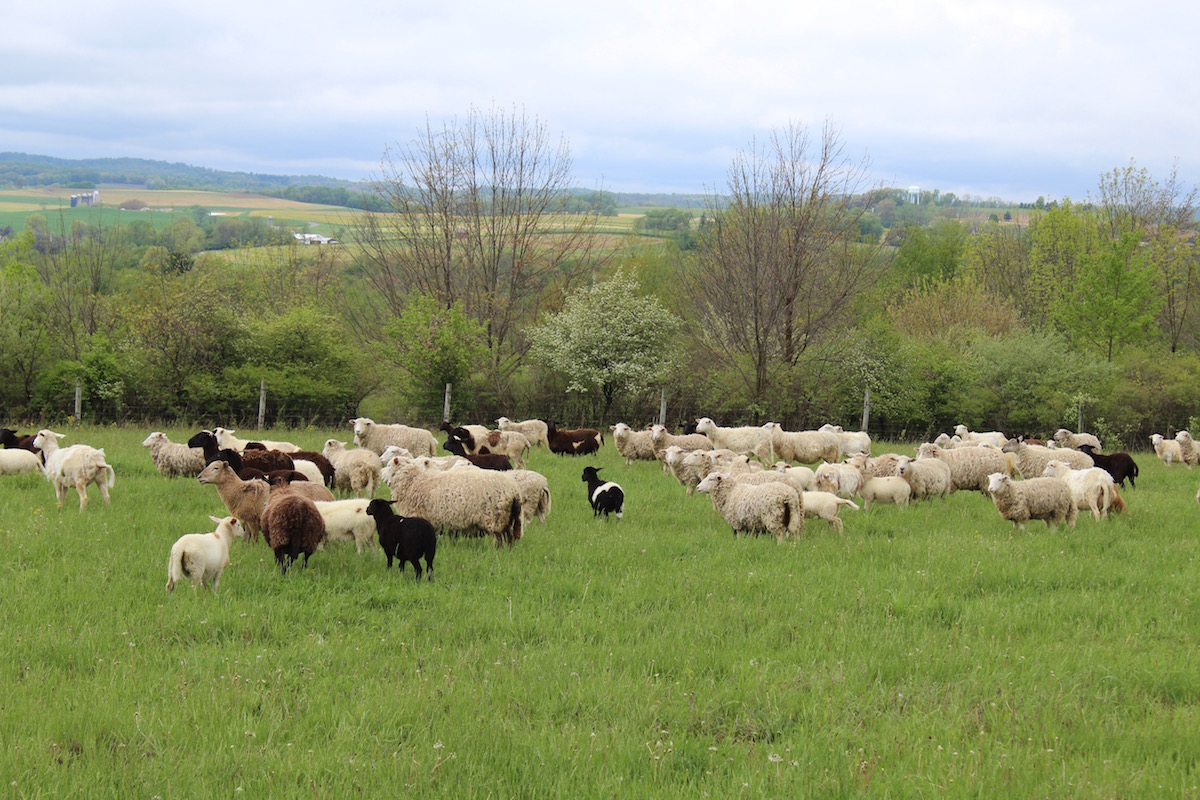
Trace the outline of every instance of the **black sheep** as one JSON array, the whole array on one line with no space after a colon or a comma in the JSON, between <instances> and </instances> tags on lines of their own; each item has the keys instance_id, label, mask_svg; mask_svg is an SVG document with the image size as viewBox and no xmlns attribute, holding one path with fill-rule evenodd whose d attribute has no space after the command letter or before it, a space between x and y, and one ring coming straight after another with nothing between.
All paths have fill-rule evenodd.
<instances>
[{"instance_id":1,"label":"black sheep","mask_svg":"<svg viewBox=\"0 0 1200 800\"><path fill-rule=\"evenodd\" d=\"M512 470L511 461L507 455L487 453L473 454L467 451L465 444L460 439L450 438L443 444L443 448L450 453L466 460L479 468L502 471Z\"/></svg>"},{"instance_id":2,"label":"black sheep","mask_svg":"<svg viewBox=\"0 0 1200 800\"><path fill-rule=\"evenodd\" d=\"M623 515L624 493L621 487L613 482L606 482L598 476L599 468L589 466L584 468L582 479L588 486L588 496L595 517L603 513L606 521L610 513L614 513L619 521Z\"/></svg>"},{"instance_id":3,"label":"black sheep","mask_svg":"<svg viewBox=\"0 0 1200 800\"><path fill-rule=\"evenodd\" d=\"M265 539L275 554L277 562L284 574L302 552L304 556L303 566L307 565L308 558L318 547L325 538L325 526L323 518L312 501L292 492L271 495L262 514L261 525Z\"/></svg>"},{"instance_id":4,"label":"black sheep","mask_svg":"<svg viewBox=\"0 0 1200 800\"><path fill-rule=\"evenodd\" d=\"M405 562L412 562L418 581L423 574L418 560L424 556L426 567L426 578L432 580L432 567L436 551L436 531L431 523L421 517L406 517L395 514L392 508L393 500L377 499L370 500L365 513L374 519L380 544L387 558L387 568L391 568L394 557L398 560L401 574L404 570Z\"/></svg>"},{"instance_id":5,"label":"black sheep","mask_svg":"<svg viewBox=\"0 0 1200 800\"><path fill-rule=\"evenodd\" d=\"M1078 449L1091 457L1096 467L1102 468L1110 474L1115 482L1124 488L1124 482L1127 477L1132 488L1136 488L1135 479L1139 472L1136 463L1128 453L1120 452L1106 455L1095 453L1093 448L1089 445L1083 445Z\"/></svg>"}]
</instances>

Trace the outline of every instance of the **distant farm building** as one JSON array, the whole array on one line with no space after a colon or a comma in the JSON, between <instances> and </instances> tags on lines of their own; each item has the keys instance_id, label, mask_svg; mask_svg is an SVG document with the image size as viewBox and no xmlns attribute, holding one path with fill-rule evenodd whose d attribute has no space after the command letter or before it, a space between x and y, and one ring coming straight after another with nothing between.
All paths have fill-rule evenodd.
<instances>
[{"instance_id":1,"label":"distant farm building","mask_svg":"<svg viewBox=\"0 0 1200 800\"><path fill-rule=\"evenodd\" d=\"M915 204L920 204L921 191L919 186L910 186L908 189L908 197L909 201Z\"/></svg>"},{"instance_id":2,"label":"distant farm building","mask_svg":"<svg viewBox=\"0 0 1200 800\"><path fill-rule=\"evenodd\" d=\"M337 240L333 238L313 233L293 233L294 237L299 243L307 245L316 244L338 244Z\"/></svg>"},{"instance_id":3,"label":"distant farm building","mask_svg":"<svg viewBox=\"0 0 1200 800\"><path fill-rule=\"evenodd\" d=\"M70 195L70 206L73 208L81 205L90 207L99 203L100 198L100 194L97 189L89 193L75 194Z\"/></svg>"}]
</instances>

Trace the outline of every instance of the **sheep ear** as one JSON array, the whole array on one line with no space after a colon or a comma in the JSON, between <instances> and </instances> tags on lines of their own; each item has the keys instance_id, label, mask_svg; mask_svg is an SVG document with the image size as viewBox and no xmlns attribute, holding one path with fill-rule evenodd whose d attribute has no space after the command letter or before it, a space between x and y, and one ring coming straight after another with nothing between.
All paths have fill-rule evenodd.
<instances>
[{"instance_id":1,"label":"sheep ear","mask_svg":"<svg viewBox=\"0 0 1200 800\"><path fill-rule=\"evenodd\" d=\"M209 519L214 522L218 524L222 522L222 518L217 517L213 515L209 515Z\"/></svg>"}]
</instances>

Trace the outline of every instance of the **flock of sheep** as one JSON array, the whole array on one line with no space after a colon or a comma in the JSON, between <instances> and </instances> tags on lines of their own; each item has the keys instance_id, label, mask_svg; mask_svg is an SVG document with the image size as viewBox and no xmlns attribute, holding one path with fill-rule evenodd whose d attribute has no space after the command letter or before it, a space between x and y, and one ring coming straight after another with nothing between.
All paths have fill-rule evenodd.
<instances>
[{"instance_id":1,"label":"flock of sheep","mask_svg":"<svg viewBox=\"0 0 1200 800\"><path fill-rule=\"evenodd\" d=\"M264 536L284 573L294 561L304 562L326 541L353 541L360 553L377 537L389 563L412 563L417 576L431 577L438 529L492 537L497 544L512 547L535 516L544 524L552 502L547 478L523 467L532 446L560 454L587 455L601 448L605 437L595 429L563 430L552 420L513 421L501 416L496 427L444 425L448 456L437 456L438 439L425 428L352 419L355 448L330 438L319 454L286 442L240 439L223 427L198 433L186 443L175 443L157 431L143 441L160 475L192 478L214 486L229 516L211 516L216 530L180 537L169 555L167 591L183 580L217 590L233 538ZM868 511L873 503L901 506L967 489L988 494L1002 517L1021 529L1030 519L1073 526L1081 510L1100 520L1126 508L1118 488L1135 482L1138 466L1127 453L1103 454L1096 436L1059 430L1051 442L1011 439L999 432L973 432L963 426L917 448L916 458L889 453L872 458L870 436L830 425L811 431L786 431L778 423L724 428L705 416L676 436L659 424L639 431L622 422L611 427L614 446L627 463L654 459L687 490L705 493L735 533L768 533L780 541L803 532L805 517L823 520L842 532L841 508ZM102 450L81 444L59 447L63 435L46 429L24 438L0 428L0 475L40 472L52 483L60 509L70 488L78 493L81 512L87 505L87 486L96 484L106 504L116 477ZM589 465L582 475L594 516L623 515L625 491ZM1200 450L1186 430L1173 439L1151 436L1155 452L1166 463L1200 463ZM389 487L389 501L373 497L382 483Z\"/></svg>"}]
</instances>

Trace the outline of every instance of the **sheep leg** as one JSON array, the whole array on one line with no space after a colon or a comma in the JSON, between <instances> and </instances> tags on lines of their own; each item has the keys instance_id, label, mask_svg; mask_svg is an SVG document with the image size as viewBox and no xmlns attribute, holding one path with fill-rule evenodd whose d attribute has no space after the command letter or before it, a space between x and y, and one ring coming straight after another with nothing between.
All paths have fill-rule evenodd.
<instances>
[{"instance_id":1,"label":"sheep leg","mask_svg":"<svg viewBox=\"0 0 1200 800\"><path fill-rule=\"evenodd\" d=\"M276 560L281 569L282 574L286 574L289 564L286 551L286 546L280 546L274 550Z\"/></svg>"},{"instance_id":2,"label":"sheep leg","mask_svg":"<svg viewBox=\"0 0 1200 800\"><path fill-rule=\"evenodd\" d=\"M410 560L415 570L415 579L420 582L422 575L422 569L417 556L413 556ZM401 567L403 570L404 563L402 560Z\"/></svg>"},{"instance_id":3,"label":"sheep leg","mask_svg":"<svg viewBox=\"0 0 1200 800\"><path fill-rule=\"evenodd\" d=\"M88 501L87 492L87 482L81 477L77 477L75 483L75 488L80 497L80 511L83 511L86 507Z\"/></svg>"}]
</instances>

